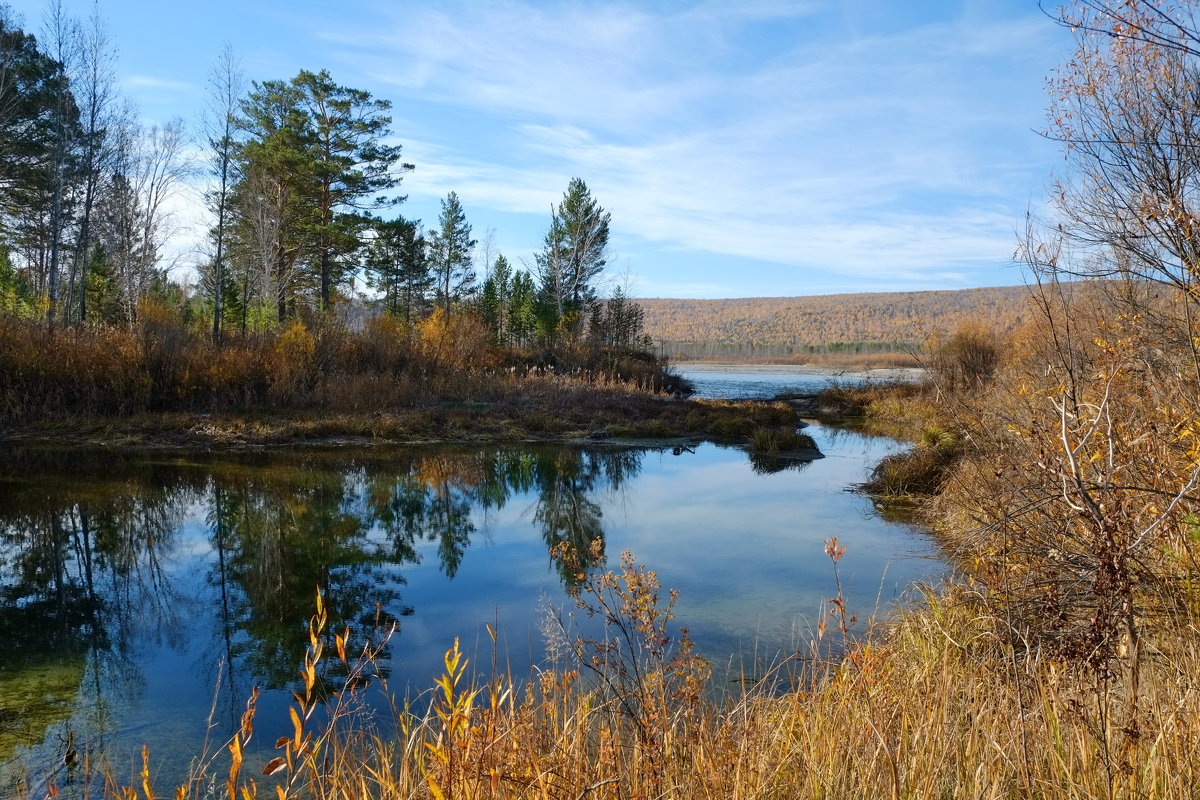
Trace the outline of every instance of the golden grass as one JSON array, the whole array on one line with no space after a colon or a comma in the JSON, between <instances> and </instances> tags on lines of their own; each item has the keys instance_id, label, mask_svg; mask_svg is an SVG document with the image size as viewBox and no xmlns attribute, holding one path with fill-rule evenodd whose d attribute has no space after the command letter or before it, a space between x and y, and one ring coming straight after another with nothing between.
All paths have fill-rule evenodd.
<instances>
[{"instance_id":1,"label":"golden grass","mask_svg":"<svg viewBox=\"0 0 1200 800\"><path fill-rule=\"evenodd\" d=\"M687 387L654 358L641 353L584 347L549 353L520 350L498 350L488 345L479 321L466 312L447 322L438 315L411 332L389 318L373 319L356 331L330 320L309 326L298 320L279 332L228 338L218 346L165 309L155 314L145 313L135 329L102 327L49 331L28 321L0 317L0 424L14 427L50 420L121 416L149 412L382 412L435 406L444 403L490 403L524 397L558 405L587 403L589 391L606 398L615 395L669 395Z\"/></svg>"},{"instance_id":2,"label":"golden grass","mask_svg":"<svg viewBox=\"0 0 1200 800\"><path fill-rule=\"evenodd\" d=\"M310 714L320 678L309 678L295 705L295 734L279 741L279 757L253 769L239 759L254 719L175 796L198 796L214 785L218 797L409 798L1015 798L1186 798L1200 795L1200 691L1194 680L1200 656L1193 648L1159 655L1143 676L1137 720L1125 717L1127 686L1096 682L1077 670L1012 644L1005 623L979 594L960 585L923 590L914 607L837 662L812 663L800 687L782 694L751 686L737 696L712 701L683 683L671 662L658 662L625 689L639 699L633 707L587 676L586 664L578 662L547 668L522 687L504 674L475 685L456 641L446 653L445 673L423 699L425 712L397 706L387 719L360 714L364 683L326 701L334 706L330 725L313 729ZM339 636L326 633L311 642L302 675L315 675L322 658L338 659ZM154 797L138 775L126 789L110 779L106 796L133 799ZM346 670L353 678L370 672L370 652L365 660L347 653Z\"/></svg>"}]
</instances>

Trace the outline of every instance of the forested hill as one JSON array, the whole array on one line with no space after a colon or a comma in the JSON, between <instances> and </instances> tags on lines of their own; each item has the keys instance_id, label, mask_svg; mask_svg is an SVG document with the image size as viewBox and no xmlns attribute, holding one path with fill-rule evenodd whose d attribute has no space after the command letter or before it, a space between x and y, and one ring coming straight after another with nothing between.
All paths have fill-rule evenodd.
<instances>
[{"instance_id":1,"label":"forested hill","mask_svg":"<svg viewBox=\"0 0 1200 800\"><path fill-rule=\"evenodd\" d=\"M708 300L655 298L638 300L645 313L645 330L675 358L789 358L808 354L904 351L936 334L952 331L963 320L978 319L999 332L1011 331L1028 317L1028 287L1015 286L943 291L899 292Z\"/></svg>"}]
</instances>

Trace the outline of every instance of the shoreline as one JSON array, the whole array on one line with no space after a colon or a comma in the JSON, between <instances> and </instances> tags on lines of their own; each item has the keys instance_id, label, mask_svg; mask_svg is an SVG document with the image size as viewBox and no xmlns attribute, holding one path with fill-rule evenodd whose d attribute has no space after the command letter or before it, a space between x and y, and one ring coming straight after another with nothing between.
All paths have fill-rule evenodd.
<instances>
[{"instance_id":1,"label":"shoreline","mask_svg":"<svg viewBox=\"0 0 1200 800\"><path fill-rule=\"evenodd\" d=\"M333 414L316 411L180 412L140 413L132 415L57 419L0 429L0 446L45 448L78 447L111 451L240 451L297 447L417 447L421 446L551 444L681 447L702 442L746 446L755 430L795 431L807 415L792 400L758 399L722 400L686 399L630 394L608 403L586 408L557 408L545 404L495 403L446 404L393 411Z\"/></svg>"}]
</instances>

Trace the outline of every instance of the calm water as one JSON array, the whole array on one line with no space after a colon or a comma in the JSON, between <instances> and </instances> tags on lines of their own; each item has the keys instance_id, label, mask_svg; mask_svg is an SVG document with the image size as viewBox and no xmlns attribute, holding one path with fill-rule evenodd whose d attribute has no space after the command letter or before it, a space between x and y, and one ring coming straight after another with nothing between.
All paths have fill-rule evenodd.
<instances>
[{"instance_id":1,"label":"calm water","mask_svg":"<svg viewBox=\"0 0 1200 800\"><path fill-rule=\"evenodd\" d=\"M694 383L697 397L722 399L737 398L769 398L781 393L814 393L828 387L832 380L845 385L858 385L867 380L866 373L811 369L807 370L778 365L741 365L685 363L676 366L675 370Z\"/></svg>"},{"instance_id":2,"label":"calm water","mask_svg":"<svg viewBox=\"0 0 1200 800\"><path fill-rule=\"evenodd\" d=\"M252 686L263 686L255 739L261 746L288 732L286 707L301 656L316 585L325 586L334 624L367 636L377 608L401 626L383 658L393 688L428 687L455 635L477 665L491 660L484 623L499 624L503 658L519 676L544 657L538 626L546 605L572 609L566 570L550 558L547 547L566 540L583 549L595 539L603 542L602 568L615 566L626 548L680 593L676 614L718 669L804 646L834 586L822 540L835 534L849 549L841 565L850 605L863 617L894 599L910 581L942 571L921 532L878 518L864 499L845 491L896 443L810 427L826 458L809 464L752 460L741 450L704 445L692 451L542 447L529 449L310 451L216 459L83 457L14 452L0 474L0 629L0 794L21 774L62 781L61 758L69 731L80 750L107 755L122 770L146 742L163 783L174 780L201 744L217 687L214 739L221 742L233 728Z\"/></svg>"}]
</instances>

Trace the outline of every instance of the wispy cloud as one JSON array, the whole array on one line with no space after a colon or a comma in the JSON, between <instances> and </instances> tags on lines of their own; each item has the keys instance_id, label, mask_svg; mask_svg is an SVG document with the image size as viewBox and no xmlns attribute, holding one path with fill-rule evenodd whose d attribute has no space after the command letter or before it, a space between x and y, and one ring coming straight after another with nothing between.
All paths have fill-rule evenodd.
<instances>
[{"instance_id":1,"label":"wispy cloud","mask_svg":"<svg viewBox=\"0 0 1200 800\"><path fill-rule=\"evenodd\" d=\"M655 13L642 5L526 4L511 1L406 9L364 31L346 26L320 33L346 60L406 99L489 121L488 131L424 129L405 151L419 166L404 187L411 195L443 196L450 188L494 209L543 216L571 175L583 176L624 233L660 245L893 282L967 279L963 266L1002 263L1013 248L1013 230L1040 180L1051 150L1028 132L1040 123L1040 79L1056 47L1054 26L1034 12L1010 19L947 18L892 30L839 29L840 19L822 4L770 2L736 5L709 2Z\"/></svg>"}]
</instances>

